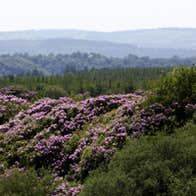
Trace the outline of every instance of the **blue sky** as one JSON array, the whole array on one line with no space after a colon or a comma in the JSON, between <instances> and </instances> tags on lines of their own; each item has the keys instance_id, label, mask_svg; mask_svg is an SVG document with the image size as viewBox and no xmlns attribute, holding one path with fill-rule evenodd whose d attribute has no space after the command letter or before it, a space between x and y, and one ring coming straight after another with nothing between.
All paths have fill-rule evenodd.
<instances>
[{"instance_id":1,"label":"blue sky","mask_svg":"<svg viewBox=\"0 0 196 196\"><path fill-rule=\"evenodd\" d=\"M152 28L163 27L196 27L196 0L0 0L0 31L22 30L27 29L45 29L52 28L57 29L61 28L66 29L66 28L91 30L102 31L112 31L130 29Z\"/></svg>"}]
</instances>

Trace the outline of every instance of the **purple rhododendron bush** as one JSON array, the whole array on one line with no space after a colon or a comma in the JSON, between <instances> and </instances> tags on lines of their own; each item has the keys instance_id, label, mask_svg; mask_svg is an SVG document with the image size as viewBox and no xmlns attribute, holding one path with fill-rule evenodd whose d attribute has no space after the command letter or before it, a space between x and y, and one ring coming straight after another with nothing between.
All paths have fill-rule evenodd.
<instances>
[{"instance_id":1,"label":"purple rhododendron bush","mask_svg":"<svg viewBox=\"0 0 196 196\"><path fill-rule=\"evenodd\" d=\"M172 99L171 103L167 100L169 104L160 101L154 102L146 102L148 95L124 94L101 96L80 101L76 101L68 97L62 97L58 99L44 98L32 103L27 99L1 93L0 100L0 175L6 177L12 176L12 171L17 170L21 173L33 168L39 174L40 170L45 169L52 175L52 179L51 186L54 187L50 194L53 196L66 195L74 196L79 194L83 187L84 180L89 176L90 172L96 169L102 165L107 165L116 151L122 148L128 139L133 139L143 135L152 135L159 131L169 134L172 132L173 128L182 126L188 118L192 116L196 108L194 95L190 100L183 92L179 96L184 95L183 99Z\"/></svg>"},{"instance_id":2,"label":"purple rhododendron bush","mask_svg":"<svg viewBox=\"0 0 196 196\"><path fill-rule=\"evenodd\" d=\"M139 108L138 105L144 99L141 95L129 94L125 95L119 95L101 96L78 102L66 97L55 99L46 98L39 100L31 105L27 100L13 96L1 96L4 103L14 104L12 108L19 104L23 105L27 108L21 109L14 117L10 116L9 120L0 126L0 146L1 168L2 175L8 175L13 168L17 168L22 171L30 167L34 167L37 171L41 168L45 168L49 169L54 177L54 183L58 184L57 188L50 194L55 195L75 195L80 192L82 182L91 170L97 168L100 164L108 162L116 150L121 148L126 141L127 137L140 131L129 126L129 122ZM7 112L6 109L1 112Z\"/></svg>"}]
</instances>

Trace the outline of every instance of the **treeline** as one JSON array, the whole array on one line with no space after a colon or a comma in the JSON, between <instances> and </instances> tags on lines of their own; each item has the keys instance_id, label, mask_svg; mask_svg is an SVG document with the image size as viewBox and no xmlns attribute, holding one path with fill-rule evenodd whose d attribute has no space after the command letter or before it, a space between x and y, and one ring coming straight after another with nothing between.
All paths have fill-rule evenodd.
<instances>
[{"instance_id":1,"label":"treeline","mask_svg":"<svg viewBox=\"0 0 196 196\"><path fill-rule=\"evenodd\" d=\"M84 71L80 71L73 73L66 73L62 76L14 76L0 77L0 88L11 87L15 89L18 89L17 92L28 91L36 91L38 98L43 97L49 97L56 98L62 96L73 96L79 94L86 94L90 96L95 96L103 94L107 94L128 93L133 92L137 89L149 89L153 82L172 69L173 68L167 67L152 67L150 68L108 68L88 70Z\"/></svg>"},{"instance_id":2,"label":"treeline","mask_svg":"<svg viewBox=\"0 0 196 196\"><path fill-rule=\"evenodd\" d=\"M46 55L41 55L31 56L27 54L1 55L0 58L0 76L17 75L34 75L32 76L39 75L62 75L65 73L74 73L78 71L105 68L111 68L134 67L161 67L170 66L185 65L189 66L195 64L196 64L196 57L190 58L180 58L176 56L168 59L159 58L155 59L151 59L148 57L138 57L134 55L129 55L123 58L107 57L99 54L91 53L82 53L78 52L68 55L69 54L61 55L63 54L56 55L52 54Z\"/></svg>"}]
</instances>

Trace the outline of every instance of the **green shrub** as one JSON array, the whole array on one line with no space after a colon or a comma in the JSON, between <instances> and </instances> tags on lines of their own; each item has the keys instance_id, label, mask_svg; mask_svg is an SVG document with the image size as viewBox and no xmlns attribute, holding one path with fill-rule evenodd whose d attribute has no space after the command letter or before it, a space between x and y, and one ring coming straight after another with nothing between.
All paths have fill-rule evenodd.
<instances>
[{"instance_id":1,"label":"green shrub","mask_svg":"<svg viewBox=\"0 0 196 196\"><path fill-rule=\"evenodd\" d=\"M153 101L158 102L164 104L170 104L176 102L180 104L189 103L196 103L196 67L194 66L192 67L182 67L173 69L173 71L166 76L162 78L161 79L157 84L155 95L155 100Z\"/></svg>"},{"instance_id":2,"label":"green shrub","mask_svg":"<svg viewBox=\"0 0 196 196\"><path fill-rule=\"evenodd\" d=\"M122 196L145 196L168 195L180 195L184 196L192 195L196 195L196 140L196 126L192 124L188 124L186 127L177 130L175 134L170 136L166 136L162 135L158 136L150 136L130 141L128 143L123 150L116 153L109 165L108 168L98 170L92 173L85 183L81 196Z\"/></svg>"},{"instance_id":3,"label":"green shrub","mask_svg":"<svg viewBox=\"0 0 196 196\"><path fill-rule=\"evenodd\" d=\"M196 124L196 112L194 112L193 117L193 123Z\"/></svg>"},{"instance_id":4,"label":"green shrub","mask_svg":"<svg viewBox=\"0 0 196 196\"><path fill-rule=\"evenodd\" d=\"M44 90L43 91L44 97L48 97L56 99L57 98L66 96L68 94L63 90L64 89L58 86L46 86Z\"/></svg>"},{"instance_id":5,"label":"green shrub","mask_svg":"<svg viewBox=\"0 0 196 196\"><path fill-rule=\"evenodd\" d=\"M52 188L51 186L52 178L50 175L46 174L45 173L43 177L42 175L38 177L37 173L33 170L23 172L15 171L10 175L6 177L0 177L0 195L5 196L44 196L49 195L50 191L51 193Z\"/></svg>"}]
</instances>

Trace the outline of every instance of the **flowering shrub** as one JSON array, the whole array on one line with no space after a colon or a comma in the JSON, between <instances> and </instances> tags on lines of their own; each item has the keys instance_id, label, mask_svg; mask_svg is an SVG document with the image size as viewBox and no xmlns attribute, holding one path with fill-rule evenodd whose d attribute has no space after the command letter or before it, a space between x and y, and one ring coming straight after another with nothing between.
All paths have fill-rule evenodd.
<instances>
[{"instance_id":1,"label":"flowering shrub","mask_svg":"<svg viewBox=\"0 0 196 196\"><path fill-rule=\"evenodd\" d=\"M36 166L50 165L48 164L50 164L57 169L58 169L60 163L60 168L62 173L63 173L62 170L66 169L65 166L62 165L62 161L63 163L65 159L66 161L67 156L68 155L64 154L63 148L63 144L71 137L71 134L67 134L69 135L61 136L52 136L48 139L43 139L38 142L34 147L35 155L35 159L34 161ZM61 162L61 163L59 162L60 160Z\"/></svg>"},{"instance_id":2,"label":"flowering shrub","mask_svg":"<svg viewBox=\"0 0 196 196\"><path fill-rule=\"evenodd\" d=\"M70 196L76 196L79 192L80 194L81 188L81 186L70 187L68 183L64 183L62 184L56 189L52 192L51 196L65 196L63 195Z\"/></svg>"},{"instance_id":3,"label":"flowering shrub","mask_svg":"<svg viewBox=\"0 0 196 196\"><path fill-rule=\"evenodd\" d=\"M6 122L21 110L25 108L26 105L27 107L27 100L25 99L19 98L13 95L5 95L0 93L0 125Z\"/></svg>"},{"instance_id":4,"label":"flowering shrub","mask_svg":"<svg viewBox=\"0 0 196 196\"><path fill-rule=\"evenodd\" d=\"M126 127L123 122L126 119L127 113L122 114L126 107L133 108L143 97L132 94L127 95L113 95L87 99L83 101L76 102L69 98L50 99L48 98L42 99L29 106L27 110L20 111L14 118L0 127L1 136L0 139L0 145L1 151L0 155L6 162L7 167L24 167L29 165L33 166L37 169L44 167L49 167L56 176L64 176L71 180L83 179L87 175L89 171L98 167L101 162L108 161L114 152L123 145L126 140L127 135L126 131ZM12 102L20 104L29 104L24 99L8 96L2 96L6 102ZM99 127L93 127L92 122L99 120L102 125ZM63 194L65 190L62 187L57 190ZM1 111L5 111L5 107L1 107ZM120 118L114 121L116 115ZM75 190L70 188L73 192Z\"/></svg>"},{"instance_id":5,"label":"flowering shrub","mask_svg":"<svg viewBox=\"0 0 196 196\"><path fill-rule=\"evenodd\" d=\"M19 98L26 99L26 100L30 100L36 96L37 94L37 92L35 91L30 91L24 88L24 86L16 85L12 86L6 87L0 89L0 94L6 95L10 95L14 96L13 95Z\"/></svg>"},{"instance_id":6,"label":"flowering shrub","mask_svg":"<svg viewBox=\"0 0 196 196\"><path fill-rule=\"evenodd\" d=\"M9 102L14 103L23 104L27 103L27 100L25 99L19 98L13 95L8 95L0 94L0 102L5 103L11 103Z\"/></svg>"},{"instance_id":7,"label":"flowering shrub","mask_svg":"<svg viewBox=\"0 0 196 196\"><path fill-rule=\"evenodd\" d=\"M169 130L171 130L172 126L174 126L175 122L174 109L173 111L171 107L165 108L163 105L159 104L153 104L140 111L134 116L133 117L131 121L132 121L131 127L129 131L132 136L135 136L139 134L146 134L150 133L151 134L155 131L162 129Z\"/></svg>"}]
</instances>

